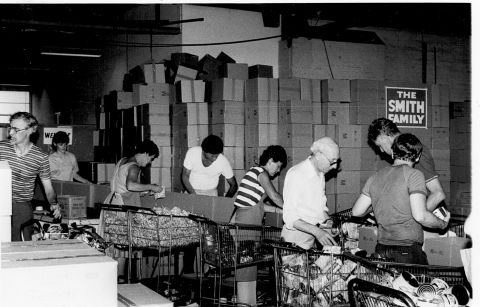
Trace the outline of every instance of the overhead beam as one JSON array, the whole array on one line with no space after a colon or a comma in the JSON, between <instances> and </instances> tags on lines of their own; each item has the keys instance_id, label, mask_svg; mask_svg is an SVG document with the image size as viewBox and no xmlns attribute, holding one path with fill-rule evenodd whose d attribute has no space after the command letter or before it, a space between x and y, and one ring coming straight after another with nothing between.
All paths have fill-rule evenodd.
<instances>
[{"instance_id":1,"label":"overhead beam","mask_svg":"<svg viewBox=\"0 0 480 307\"><path fill-rule=\"evenodd\" d=\"M168 35L176 35L181 34L180 28L174 27L159 26L152 23L150 26L140 26L142 27L131 25L106 25L80 24L57 22L31 20L11 19L2 19L0 21L0 25L5 25L16 26L20 28L41 29L56 29L74 32L87 31L93 31L116 32L136 34ZM176 23L186 22L184 21L180 21ZM193 21L199 21L198 19ZM169 22L170 25L173 22Z\"/></svg>"}]
</instances>

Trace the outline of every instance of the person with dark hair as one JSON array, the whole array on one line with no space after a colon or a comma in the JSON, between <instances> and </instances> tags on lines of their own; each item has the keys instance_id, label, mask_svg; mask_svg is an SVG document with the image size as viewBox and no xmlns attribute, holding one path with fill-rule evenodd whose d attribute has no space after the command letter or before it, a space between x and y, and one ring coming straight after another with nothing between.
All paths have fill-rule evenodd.
<instances>
[{"instance_id":1,"label":"person with dark hair","mask_svg":"<svg viewBox=\"0 0 480 307\"><path fill-rule=\"evenodd\" d=\"M222 154L223 150L223 142L221 138L215 135L208 135L202 142L201 146L196 146L189 149L186 154L183 164L181 179L186 191L190 194L208 195L213 196L218 196L218 191L217 189L220 175L223 175L229 184L229 189L225 195L227 197L233 197L237 190L238 186L237 182L234 176L232 168L227 158Z\"/></svg>"},{"instance_id":2,"label":"person with dark hair","mask_svg":"<svg viewBox=\"0 0 480 307\"><path fill-rule=\"evenodd\" d=\"M27 112L19 112L12 114L9 120L10 124L8 128L9 139L0 141L0 160L8 161L12 174L12 226L11 241L22 241L21 229L24 225L23 236L23 240L31 240L33 228L30 223L33 218L33 210L31 202L33 197L35 185L35 181L38 175L44 188L48 202L55 218L61 218L60 207L56 201L56 195L52 185L48 155L32 143L31 138L32 134L36 133L38 126L38 121L33 115Z\"/></svg>"},{"instance_id":3,"label":"person with dark hair","mask_svg":"<svg viewBox=\"0 0 480 307\"><path fill-rule=\"evenodd\" d=\"M437 218L434 214L427 210L426 203L426 196L427 192L423 173L419 170L412 167L421 157L423 146L416 136L407 133L398 135L394 140L391 150L394 161L393 165L385 167L370 177L365 184L360 195L352 209L352 216L363 216L372 210L378 223L378 237L375 252L383 257L391 258L396 262L415 264L428 264L426 256L422 249L424 238L422 226L437 229L445 229L448 225L451 213L447 213L445 220Z\"/></svg>"},{"instance_id":4,"label":"person with dark hair","mask_svg":"<svg viewBox=\"0 0 480 307\"><path fill-rule=\"evenodd\" d=\"M269 197L272 202L279 208L283 208L283 199L280 193L278 193L271 181L287 164L287 155L285 150L282 146L276 145L271 145L266 148L260 157L258 166L254 166L249 169L241 181L234 203L235 207L235 211L233 219L235 223L255 225L262 225L264 212L277 212L276 207L264 204L265 197ZM239 302L254 306L256 303L256 291L257 269L256 265L241 269L237 269L236 276Z\"/></svg>"},{"instance_id":5,"label":"person with dark hair","mask_svg":"<svg viewBox=\"0 0 480 307\"><path fill-rule=\"evenodd\" d=\"M422 154L418 162L413 166L422 172L425 178L427 188L429 192L427 198L426 204L429 211L434 211L435 209L446 197L439 179L439 175L436 173L434 161L429 149L424 146ZM371 147L379 150L392 158L392 145L396 137L402 133L400 131L394 122L386 118L378 118L372 122L368 129L368 142Z\"/></svg>"},{"instance_id":6,"label":"person with dark hair","mask_svg":"<svg viewBox=\"0 0 480 307\"><path fill-rule=\"evenodd\" d=\"M140 206L140 197L142 192L157 193L162 192L164 188L156 184L142 184L140 181L141 169L149 165L153 160L159 156L159 150L156 144L150 140L145 140L137 145L135 149L134 156L127 158L122 158L117 164L112 178L110 183L111 191L104 201L105 204Z\"/></svg>"},{"instance_id":7,"label":"person with dark hair","mask_svg":"<svg viewBox=\"0 0 480 307\"><path fill-rule=\"evenodd\" d=\"M52 179L66 181L71 181L75 180L83 183L91 183L90 181L84 178L78 174L79 169L77 161L75 155L72 153L67 151L67 148L70 141L68 134L64 131L59 131L54 134L51 146L52 152L49 156L50 167Z\"/></svg>"}]
</instances>

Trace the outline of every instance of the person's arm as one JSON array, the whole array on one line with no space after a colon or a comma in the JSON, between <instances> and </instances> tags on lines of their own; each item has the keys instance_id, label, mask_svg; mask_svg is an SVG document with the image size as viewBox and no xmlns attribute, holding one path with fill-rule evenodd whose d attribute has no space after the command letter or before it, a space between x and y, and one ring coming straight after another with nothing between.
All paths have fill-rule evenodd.
<instances>
[{"instance_id":1,"label":"person's arm","mask_svg":"<svg viewBox=\"0 0 480 307\"><path fill-rule=\"evenodd\" d=\"M274 204L280 208L283 208L283 198L281 194L276 190L271 181L267 173L268 172L262 172L258 177L258 179L261 185L265 191L266 195L271 199ZM264 207L267 208L267 206Z\"/></svg>"},{"instance_id":2,"label":"person's arm","mask_svg":"<svg viewBox=\"0 0 480 307\"><path fill-rule=\"evenodd\" d=\"M88 180L79 175L77 172L74 172L73 177L73 179L82 183L92 184L93 183Z\"/></svg>"},{"instance_id":3,"label":"person's arm","mask_svg":"<svg viewBox=\"0 0 480 307\"><path fill-rule=\"evenodd\" d=\"M431 212L435 210L439 203L445 200L446 196L444 192L438 177L431 180L425 183L428 190L430 193L427 198L426 203L427 210Z\"/></svg>"},{"instance_id":4,"label":"person's arm","mask_svg":"<svg viewBox=\"0 0 480 307\"><path fill-rule=\"evenodd\" d=\"M196 194L195 191L192 186L189 179L190 178L191 170L187 169L188 168L183 167L181 176L182 182L186 190L189 194Z\"/></svg>"},{"instance_id":5,"label":"person's arm","mask_svg":"<svg viewBox=\"0 0 480 307\"><path fill-rule=\"evenodd\" d=\"M225 197L233 197L235 194L238 188L238 185L235 176L231 176L233 177L226 179L229 185L229 189L225 195Z\"/></svg>"},{"instance_id":6,"label":"person's arm","mask_svg":"<svg viewBox=\"0 0 480 307\"><path fill-rule=\"evenodd\" d=\"M93 183L84 178L78 174L79 169L77 161L75 156L73 153L71 154L73 166L73 179L79 182L84 183L92 184Z\"/></svg>"},{"instance_id":7,"label":"person's arm","mask_svg":"<svg viewBox=\"0 0 480 307\"><path fill-rule=\"evenodd\" d=\"M297 219L293 224L294 228L301 231L308 233L312 235L316 238L318 242L325 246L326 245L337 245L333 237L326 231L314 225L310 224L306 222L301 219Z\"/></svg>"},{"instance_id":8,"label":"person's arm","mask_svg":"<svg viewBox=\"0 0 480 307\"><path fill-rule=\"evenodd\" d=\"M136 192L152 191L153 192L160 192L164 189L162 187L156 184L144 184L137 182L140 171L140 168L136 165L131 165L128 170L128 174L126 180L126 187L129 191Z\"/></svg>"},{"instance_id":9,"label":"person's arm","mask_svg":"<svg viewBox=\"0 0 480 307\"><path fill-rule=\"evenodd\" d=\"M61 213L59 204L57 203L57 199L55 191L54 191L52 183L50 179L41 178L41 181L45 191L47 198L47 199L50 204L50 210L53 211L53 214L55 218L59 218L61 217Z\"/></svg>"},{"instance_id":10,"label":"person's arm","mask_svg":"<svg viewBox=\"0 0 480 307\"><path fill-rule=\"evenodd\" d=\"M371 206L371 198L362 193L357 200L352 208L352 216L362 217L368 213L369 213Z\"/></svg>"},{"instance_id":11,"label":"person's arm","mask_svg":"<svg viewBox=\"0 0 480 307\"><path fill-rule=\"evenodd\" d=\"M412 214L414 219L424 227L441 229L445 229L448 225L450 218L450 214L448 211L445 221L438 218L432 213L427 210L426 205L426 196L421 193L415 193L410 195L410 203Z\"/></svg>"}]
</instances>

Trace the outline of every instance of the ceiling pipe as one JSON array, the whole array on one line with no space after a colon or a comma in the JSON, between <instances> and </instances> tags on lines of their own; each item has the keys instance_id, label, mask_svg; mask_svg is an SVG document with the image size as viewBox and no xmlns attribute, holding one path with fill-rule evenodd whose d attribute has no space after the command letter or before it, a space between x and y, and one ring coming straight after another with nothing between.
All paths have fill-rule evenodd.
<instances>
[{"instance_id":1,"label":"ceiling pipe","mask_svg":"<svg viewBox=\"0 0 480 307\"><path fill-rule=\"evenodd\" d=\"M0 25L14 25L26 28L39 28L37 29L46 28L56 28L64 30L68 30L74 32L78 32L83 30L88 31L94 30L103 31L120 32L136 34L168 35L176 35L181 34L179 27L170 27L160 26L152 24L148 27L144 26L140 27L136 26L112 25L97 25L75 24L30 20L6 19L0 19ZM172 22L167 22L167 24L173 24L189 22L203 21L203 18Z\"/></svg>"}]
</instances>

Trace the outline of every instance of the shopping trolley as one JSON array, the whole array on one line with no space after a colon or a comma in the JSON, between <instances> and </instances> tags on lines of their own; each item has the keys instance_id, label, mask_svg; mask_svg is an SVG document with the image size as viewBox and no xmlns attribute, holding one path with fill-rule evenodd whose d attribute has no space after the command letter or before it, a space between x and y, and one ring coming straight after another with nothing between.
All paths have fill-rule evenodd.
<instances>
[{"instance_id":1,"label":"shopping trolley","mask_svg":"<svg viewBox=\"0 0 480 307\"><path fill-rule=\"evenodd\" d=\"M348 296L350 307L359 307L357 306L368 307L416 307L416 305L408 295L400 291L377 284L356 278L349 281L348 286Z\"/></svg>"},{"instance_id":2,"label":"shopping trolley","mask_svg":"<svg viewBox=\"0 0 480 307\"><path fill-rule=\"evenodd\" d=\"M268 244L280 241L281 229L276 227L242 224L238 224L218 223L208 219L196 217L195 220L199 222L200 234L201 273L200 276L200 301L204 300L208 300L214 304L223 305L236 305L236 286L235 273L237 269L254 266L262 266L272 262L273 258L273 253ZM222 289L224 280L224 276L229 273L233 273L233 295L230 301L222 298ZM203 278L213 273L214 280L213 291L213 297L204 296L203 289ZM208 267L206 271L204 267Z\"/></svg>"},{"instance_id":3,"label":"shopping trolley","mask_svg":"<svg viewBox=\"0 0 480 307\"><path fill-rule=\"evenodd\" d=\"M159 292L160 280L160 267L167 267L167 288L163 293L170 297L173 274L171 270L173 259L172 257L175 252L187 246L198 244L199 237L198 224L194 221L190 219L188 215L158 214L154 210L146 208L128 206L102 205L102 211L100 219L100 230L103 237L107 242L113 243L115 247L126 249L128 252L127 282L130 283L132 278L132 256L135 251L156 251L157 259L155 266L158 271L157 280L157 292ZM166 257L166 264L159 262ZM140 271L142 270L140 263Z\"/></svg>"}]
</instances>

